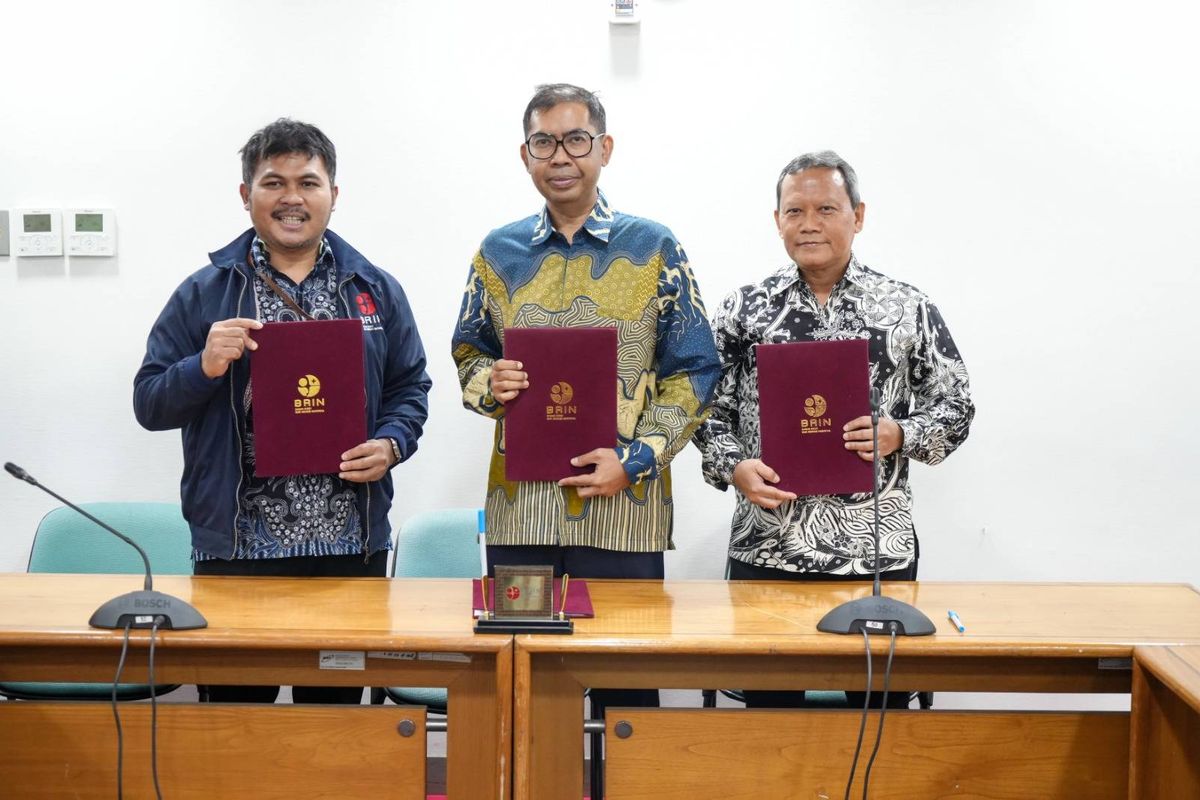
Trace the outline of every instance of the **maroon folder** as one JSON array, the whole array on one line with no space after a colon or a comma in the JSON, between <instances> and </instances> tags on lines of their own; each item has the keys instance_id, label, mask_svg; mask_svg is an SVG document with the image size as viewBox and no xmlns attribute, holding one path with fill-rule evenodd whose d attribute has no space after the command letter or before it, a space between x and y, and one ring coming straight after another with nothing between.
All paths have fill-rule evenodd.
<instances>
[{"instance_id":1,"label":"maroon folder","mask_svg":"<svg viewBox=\"0 0 1200 800\"><path fill-rule=\"evenodd\" d=\"M255 459L255 475L261 477L339 472L342 453L366 441L366 420L362 322L358 318L263 324L262 330L250 332L259 347L250 355Z\"/></svg>"},{"instance_id":2,"label":"maroon folder","mask_svg":"<svg viewBox=\"0 0 1200 800\"><path fill-rule=\"evenodd\" d=\"M570 459L597 448L611 448L617 445L617 332L615 328L510 328L505 331L504 358L523 362L530 386L506 404L504 423L506 478L511 481L552 481L593 471L594 466L572 467Z\"/></svg>"},{"instance_id":3,"label":"maroon folder","mask_svg":"<svg viewBox=\"0 0 1200 800\"><path fill-rule=\"evenodd\" d=\"M568 583L566 603L564 611L567 617L591 618L595 616L586 581L582 579L570 579ZM483 611L483 593L480 579L473 579L472 596L473 608L477 616ZM562 607L561 602L561 579L554 579L552 586L553 599L552 606L555 611ZM489 605L489 609L495 609L494 595L496 590L496 583L492 581L493 600Z\"/></svg>"},{"instance_id":4,"label":"maroon folder","mask_svg":"<svg viewBox=\"0 0 1200 800\"><path fill-rule=\"evenodd\" d=\"M843 426L853 419L870 413L868 341L864 339L756 345L763 461L781 476L777 488L801 495L841 494L870 492L872 488L872 465L844 447Z\"/></svg>"}]
</instances>

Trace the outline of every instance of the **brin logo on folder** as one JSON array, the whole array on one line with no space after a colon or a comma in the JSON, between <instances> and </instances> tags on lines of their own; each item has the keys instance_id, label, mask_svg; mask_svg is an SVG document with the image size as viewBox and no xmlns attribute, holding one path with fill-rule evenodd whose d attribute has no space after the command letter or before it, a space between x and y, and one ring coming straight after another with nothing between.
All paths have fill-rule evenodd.
<instances>
[{"instance_id":1,"label":"brin logo on folder","mask_svg":"<svg viewBox=\"0 0 1200 800\"><path fill-rule=\"evenodd\" d=\"M777 488L801 495L838 494L871 492L872 465L844 447L842 428L848 422L869 412L869 353L867 340L848 340L756 345L759 392L762 460L781 476Z\"/></svg>"},{"instance_id":2,"label":"brin logo on folder","mask_svg":"<svg viewBox=\"0 0 1200 800\"><path fill-rule=\"evenodd\" d=\"M316 398L320 391L320 381L315 375L307 374L298 380L297 390L302 399L294 400L294 410L296 414L323 413L326 402L326 398Z\"/></svg>"},{"instance_id":3,"label":"brin logo on folder","mask_svg":"<svg viewBox=\"0 0 1200 800\"><path fill-rule=\"evenodd\" d=\"M617 332L615 328L511 328L505 330L504 358L523 362L530 386L505 405L504 426L505 479L512 481L551 481L592 471L593 467L575 468L569 460L597 448L617 446Z\"/></svg>"},{"instance_id":4,"label":"brin logo on folder","mask_svg":"<svg viewBox=\"0 0 1200 800\"><path fill-rule=\"evenodd\" d=\"M550 402L546 407L546 420L551 421L574 421L578 412L578 406L571 404L574 398L574 389L567 381L561 381L550 387L549 398Z\"/></svg>"},{"instance_id":5,"label":"brin logo on folder","mask_svg":"<svg viewBox=\"0 0 1200 800\"><path fill-rule=\"evenodd\" d=\"M342 453L366 441L366 418L362 322L358 319L339 319L265 324L262 329L251 334L259 347L250 354L255 461L255 475L260 477L339 472Z\"/></svg>"}]
</instances>

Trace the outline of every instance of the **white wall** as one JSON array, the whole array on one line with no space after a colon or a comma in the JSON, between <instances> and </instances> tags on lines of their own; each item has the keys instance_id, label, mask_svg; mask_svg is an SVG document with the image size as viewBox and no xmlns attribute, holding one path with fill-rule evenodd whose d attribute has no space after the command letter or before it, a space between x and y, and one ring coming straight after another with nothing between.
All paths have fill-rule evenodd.
<instances>
[{"instance_id":1,"label":"white wall","mask_svg":"<svg viewBox=\"0 0 1200 800\"><path fill-rule=\"evenodd\" d=\"M423 508L481 502L491 424L461 409L448 344L469 258L488 229L536 210L541 203L518 162L519 116L535 83L565 79L601 91L617 149L601 183L617 207L669 223L687 249L711 310L734 287L760 278L786 259L771 222L774 180L785 161L802 151L834 147L859 169L869 213L856 250L866 263L926 289L942 308L971 371L979 413L967 445L941 467L913 469L924 576L931 579L1182 580L1200 584L1192 499L1200 440L1191 412L1198 391L1194 310L1199 289L1200 132L1196 6L1170 2L770 2L643 0L641 29L610 29L604 0L526 0L522 2L75 2L45 0L6 6L0 37L0 207L108 205L118 210L119 256L105 261L0 259L0 459L15 461L55 489L77 499L175 499L181 465L178 435L140 430L131 413L131 384L150 325L175 285L248 224L237 197L238 149L252 131L282 114L317 123L338 144L341 196L332 227L398 276L409 293L431 358L432 412L419 454L399 470L394 523ZM704 485L691 447L677 460L678 550L667 558L672 577L720 576L732 498ZM32 531L54 502L30 487L0 479L0 571L24 569Z\"/></svg>"}]
</instances>

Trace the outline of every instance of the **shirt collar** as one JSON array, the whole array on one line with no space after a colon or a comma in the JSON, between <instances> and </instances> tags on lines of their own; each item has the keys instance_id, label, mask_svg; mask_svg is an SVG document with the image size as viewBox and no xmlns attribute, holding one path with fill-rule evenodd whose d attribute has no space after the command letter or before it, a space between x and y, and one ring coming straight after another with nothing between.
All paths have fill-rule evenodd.
<instances>
[{"instance_id":1,"label":"shirt collar","mask_svg":"<svg viewBox=\"0 0 1200 800\"><path fill-rule=\"evenodd\" d=\"M274 269L270 262L269 253L265 244L259 236L255 235L251 243L250 253L255 267L259 269ZM317 257L314 266L314 273L320 269L333 266L334 262L332 250L323 236L319 245Z\"/></svg>"},{"instance_id":2,"label":"shirt collar","mask_svg":"<svg viewBox=\"0 0 1200 800\"><path fill-rule=\"evenodd\" d=\"M597 188L597 200L591 212L583 225L583 230L605 243L609 241L610 230L615 213L612 209L602 191ZM548 211L548 206L543 206L536 220L531 245L538 245L544 243L555 230Z\"/></svg>"},{"instance_id":3,"label":"shirt collar","mask_svg":"<svg viewBox=\"0 0 1200 800\"><path fill-rule=\"evenodd\" d=\"M799 269L794 262L780 268L770 279L769 294L773 296L786 291L793 287L803 283ZM866 280L867 274L865 268L860 264L852 253L845 272L839 284L844 281L863 289L867 288Z\"/></svg>"}]
</instances>

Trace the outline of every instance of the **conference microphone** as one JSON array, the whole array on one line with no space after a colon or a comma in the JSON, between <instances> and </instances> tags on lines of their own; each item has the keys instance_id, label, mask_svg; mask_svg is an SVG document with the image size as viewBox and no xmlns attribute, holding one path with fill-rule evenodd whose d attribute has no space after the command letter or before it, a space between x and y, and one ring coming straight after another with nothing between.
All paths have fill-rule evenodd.
<instances>
[{"instance_id":1,"label":"conference microphone","mask_svg":"<svg viewBox=\"0 0 1200 800\"><path fill-rule=\"evenodd\" d=\"M871 413L873 452L872 464L873 474L873 501L874 505L873 526L875 561L873 595L877 597L881 595L880 574L878 561L879 545L879 511L878 507L880 472L878 453L879 449L878 440L879 411L881 403L881 390L875 386L871 386L869 397Z\"/></svg>"},{"instance_id":2,"label":"conference microphone","mask_svg":"<svg viewBox=\"0 0 1200 800\"><path fill-rule=\"evenodd\" d=\"M870 633L884 633L894 630L897 635L919 636L935 634L937 628L926 615L914 606L895 599L882 596L880 580L879 488L880 484L880 467L878 431L882 394L879 388L872 386L870 390L870 400L873 448L872 452L874 517L873 521L874 579L872 595L843 603L826 613L817 626L818 631L846 634L857 633L864 630Z\"/></svg>"},{"instance_id":3,"label":"conference microphone","mask_svg":"<svg viewBox=\"0 0 1200 800\"><path fill-rule=\"evenodd\" d=\"M151 569L147 553L133 540L40 483L20 467L7 461L3 468L11 475L40 489L133 547L142 558L145 573L143 590L128 593L108 601L95 611L89 620L91 627L110 629L123 629L128 625L133 628L153 628L158 618L157 628L191 629L208 627L206 620L192 605L178 598L153 590Z\"/></svg>"}]
</instances>

